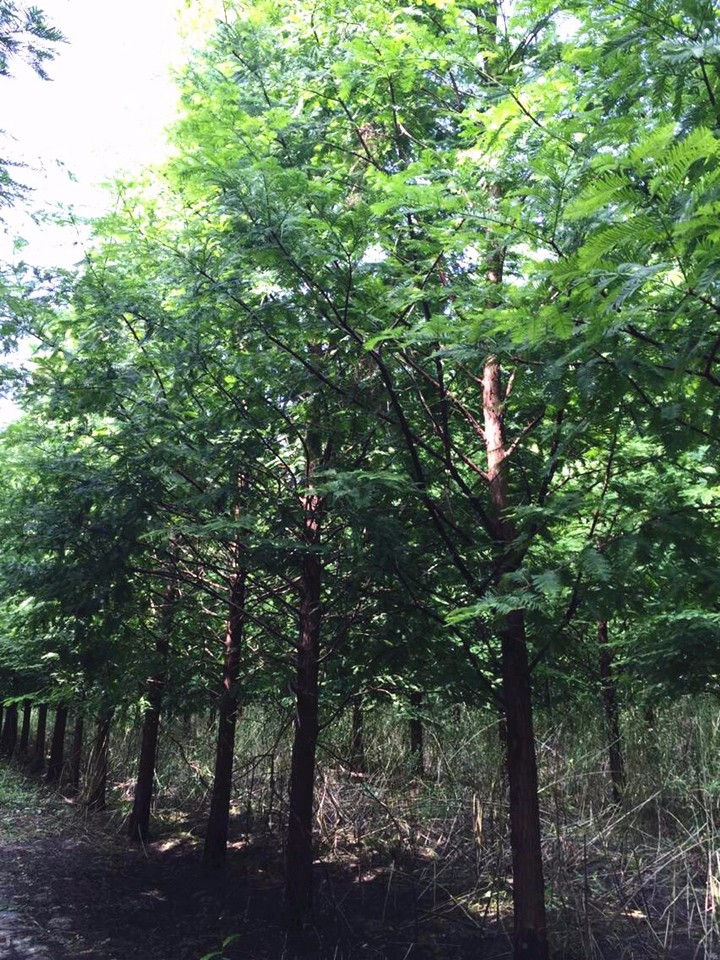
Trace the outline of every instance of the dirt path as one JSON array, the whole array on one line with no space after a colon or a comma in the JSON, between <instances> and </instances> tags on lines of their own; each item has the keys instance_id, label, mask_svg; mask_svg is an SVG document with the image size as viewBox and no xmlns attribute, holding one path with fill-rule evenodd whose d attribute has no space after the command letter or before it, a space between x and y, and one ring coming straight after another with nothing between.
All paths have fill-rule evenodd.
<instances>
[{"instance_id":1,"label":"dirt path","mask_svg":"<svg viewBox=\"0 0 720 960\"><path fill-rule=\"evenodd\" d=\"M0 789L0 960L198 960L214 952L213 960L351 960L432 960L476 956L479 939L478 930L451 911L427 912L415 884L397 871L372 870L360 883L356 866L351 872L339 865L316 865L317 925L299 940L288 944L282 929L282 868L278 851L267 846L234 843L226 870L209 873L201 868L199 842L178 829L183 838L168 836L143 848L127 843L115 814L83 818L67 800L46 794L8 774L14 790L10 802ZM495 951L483 953L488 957L507 952L507 939L502 937ZM225 938L233 938L223 951L220 946Z\"/></svg>"},{"instance_id":2,"label":"dirt path","mask_svg":"<svg viewBox=\"0 0 720 960\"><path fill-rule=\"evenodd\" d=\"M221 877L205 874L200 868L195 844L167 841L142 849L129 845L110 818L102 816L85 821L68 802L29 789L26 794L19 787L9 808L7 802L0 813L0 957L4 960L127 960L128 956L136 960L196 960L220 946L222 938L231 934L235 916L223 913L225 896Z\"/></svg>"},{"instance_id":3,"label":"dirt path","mask_svg":"<svg viewBox=\"0 0 720 960\"><path fill-rule=\"evenodd\" d=\"M0 889L0 956L5 960L59 960L66 955L61 945L55 944L40 930L32 924L26 917L9 907L5 906L9 899L5 891Z\"/></svg>"}]
</instances>

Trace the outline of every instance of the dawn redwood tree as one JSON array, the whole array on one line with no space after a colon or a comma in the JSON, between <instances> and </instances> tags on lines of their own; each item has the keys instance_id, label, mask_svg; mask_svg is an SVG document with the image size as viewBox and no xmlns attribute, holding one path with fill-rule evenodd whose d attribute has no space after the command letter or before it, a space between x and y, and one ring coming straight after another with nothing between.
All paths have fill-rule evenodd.
<instances>
[{"instance_id":1,"label":"dawn redwood tree","mask_svg":"<svg viewBox=\"0 0 720 960\"><path fill-rule=\"evenodd\" d=\"M48 783L59 784L61 779L65 761L65 746L66 728L69 711L67 704L59 703L56 708L51 741L50 753L45 778Z\"/></svg>"},{"instance_id":2,"label":"dawn redwood tree","mask_svg":"<svg viewBox=\"0 0 720 960\"><path fill-rule=\"evenodd\" d=\"M83 746L84 740L84 716L81 708L79 706L76 711L73 726L73 733L70 753L68 765L68 785L72 792L76 794L80 792Z\"/></svg>"},{"instance_id":3,"label":"dawn redwood tree","mask_svg":"<svg viewBox=\"0 0 720 960\"><path fill-rule=\"evenodd\" d=\"M245 622L247 579L247 549L242 537L238 536L231 557L232 571L229 578L228 593L228 614L224 644L222 684L217 703L217 735L213 787L203 853L203 863L209 867L219 867L225 862L228 836L236 724L240 707L239 699L240 666L245 630Z\"/></svg>"},{"instance_id":4,"label":"dawn redwood tree","mask_svg":"<svg viewBox=\"0 0 720 960\"><path fill-rule=\"evenodd\" d=\"M148 838L156 767L159 728L164 688L166 683L172 628L178 600L177 561L177 543L171 539L164 574L166 583L159 611L155 640L155 659L152 673L147 682L147 706L143 715L139 761L132 809L128 818L127 829L129 838L143 842Z\"/></svg>"},{"instance_id":5,"label":"dawn redwood tree","mask_svg":"<svg viewBox=\"0 0 720 960\"><path fill-rule=\"evenodd\" d=\"M286 923L292 929L301 928L310 918L312 910L313 884L312 880L313 846L312 832L316 749L319 730L319 675L322 616L321 604L323 572L323 558L320 552L325 501L316 488L318 470L327 463L328 448L323 442L322 432L317 422L317 412L310 412L311 420L305 440L305 470L301 495L302 520L299 585L300 601L298 614L299 630L296 650L295 715L291 769L286 856L285 897Z\"/></svg>"},{"instance_id":6,"label":"dawn redwood tree","mask_svg":"<svg viewBox=\"0 0 720 960\"><path fill-rule=\"evenodd\" d=\"M34 744L33 757L31 768L37 772L42 771L45 764L46 736L47 724L48 704L44 702L40 702L37 708L36 727Z\"/></svg>"},{"instance_id":7,"label":"dawn redwood tree","mask_svg":"<svg viewBox=\"0 0 720 960\"><path fill-rule=\"evenodd\" d=\"M59 30L48 23L42 10L35 6L27 6L11 0L1 0L0 5L0 77L10 77L12 61L24 61L43 79L49 79L44 65L55 57L55 51L51 45L65 40Z\"/></svg>"},{"instance_id":8,"label":"dawn redwood tree","mask_svg":"<svg viewBox=\"0 0 720 960\"><path fill-rule=\"evenodd\" d=\"M10 0L1 0L0 5L0 78L8 78L20 62L27 64L41 79L48 80L46 66L56 55L56 44L65 41L62 33L48 22L42 10L34 5L29 6ZM26 196L27 189L13 178L14 169L21 165L10 160L4 155L0 162L0 207L11 205ZM0 277L0 292L3 284Z\"/></svg>"},{"instance_id":9,"label":"dawn redwood tree","mask_svg":"<svg viewBox=\"0 0 720 960\"><path fill-rule=\"evenodd\" d=\"M16 701L5 707L2 725L2 730L0 734L0 753L7 757L12 757L16 749L18 732L18 707Z\"/></svg>"},{"instance_id":10,"label":"dawn redwood tree","mask_svg":"<svg viewBox=\"0 0 720 960\"><path fill-rule=\"evenodd\" d=\"M95 735L88 759L87 766L87 776L83 798L83 804L88 811L99 812L105 809L107 805L107 784L109 764L109 749L111 726L114 713L114 708L110 706L105 706L100 709L97 719Z\"/></svg>"},{"instance_id":11,"label":"dawn redwood tree","mask_svg":"<svg viewBox=\"0 0 720 960\"><path fill-rule=\"evenodd\" d=\"M372 28L373 41L363 45L362 66L349 53L342 78L323 68L321 81L312 58L327 57L331 63L353 30L342 18L314 19L312 29L281 26L277 12L265 7L266 21L227 27L229 50L247 49L239 60L261 65L243 75L243 94L252 114L237 105L238 76L216 82L213 116L223 99L227 124L257 127L264 110L272 124L280 117L271 110L299 97L315 135L296 135L304 120L285 117L282 136L253 137L254 149L234 159L227 157L221 120L213 141L211 125L203 124L204 143L184 161L186 178L198 182L200 162L216 182L223 180L222 164L240 172L223 200L229 215L246 225L249 239L244 289L236 286L238 245L233 245L233 264L216 263L203 268L218 290L234 298L252 319L285 308L292 297L307 304L305 314L317 312L374 371L373 412L404 449L407 469L450 563L465 582L470 598L476 598L520 566L528 547L516 548L520 532L502 515L514 505L507 495L508 461L524 437L544 420L543 447L556 452L562 416L542 396L542 387L553 389L552 377L520 405L533 412L511 440L505 440L505 415L501 408L510 390L500 391L501 367L493 351L488 362L479 418L474 409L480 377L462 363L441 357L447 315L458 317L473 295L476 307L489 293L462 261L477 239L476 223L489 206L471 185L474 170L460 180L476 196L467 203L469 226L453 193L445 200L442 170L454 160L464 104L451 65L463 60L473 36L463 23L455 35L460 53L442 49L437 96L427 96L421 49L447 40L434 22L366 3L348 16ZM510 730L514 831L516 914L518 955L547 955L528 658L522 611L511 609L500 629L506 710L515 714ZM351 403L366 400L347 388L340 365L327 364L322 354L302 353L302 361L318 380ZM290 44L277 45L276 31L296 32L294 68L284 62ZM545 498L557 463L552 458L536 488L539 506ZM259 245L263 252L263 286L252 290L253 259ZM275 335L279 347L297 357L297 341ZM253 200L258 184L265 195L271 182L271 208ZM474 89L464 62L457 72L471 97ZM472 515L481 529L458 536ZM323 175L328 166L345 173L330 181ZM370 62L378 69L374 83L366 82ZM457 104L438 119L438 104ZM431 491L440 485L452 508ZM477 447L478 429L484 441L483 464ZM476 493L477 477L484 479L485 496ZM419 53L416 57L398 58L406 47ZM496 448L486 439L489 431L501 444ZM183 134L192 139L191 116ZM462 525L453 516L457 509L465 514ZM308 94L307 71L314 71ZM315 139L313 154L304 148ZM231 213L230 199L239 198Z\"/></svg>"},{"instance_id":12,"label":"dawn redwood tree","mask_svg":"<svg viewBox=\"0 0 720 960\"><path fill-rule=\"evenodd\" d=\"M519 608L506 613L500 632L502 671L502 693L504 710L513 866L513 890L516 954L540 958L548 955L541 845L537 771L532 710L531 676L523 610ZM496 567L497 581L518 563L513 558L517 542L517 531L509 518L508 445L504 422L504 407L507 395L498 358L490 357L485 365L483 377L483 406L488 482L492 509L491 530L500 555Z\"/></svg>"},{"instance_id":13,"label":"dawn redwood tree","mask_svg":"<svg viewBox=\"0 0 720 960\"><path fill-rule=\"evenodd\" d=\"M27 698L23 700L23 708L22 723L18 749L21 756L26 757L28 753L30 736L32 711L32 701Z\"/></svg>"},{"instance_id":14,"label":"dawn redwood tree","mask_svg":"<svg viewBox=\"0 0 720 960\"><path fill-rule=\"evenodd\" d=\"M609 646L608 631L608 621L600 620L597 624L597 636L599 652L599 667L604 715L608 742L609 767L613 799L616 804L621 803L625 790L625 772L620 727L620 710L613 668L613 657Z\"/></svg>"},{"instance_id":15,"label":"dawn redwood tree","mask_svg":"<svg viewBox=\"0 0 720 960\"><path fill-rule=\"evenodd\" d=\"M184 544L199 551L192 577L228 607L222 544L236 542L227 524L243 429L254 431L263 455L248 459L280 492L257 505L266 563L245 565L240 608L245 631L251 621L266 643L288 633L287 586L300 584L287 901L290 924L302 925L311 906L313 765L317 735L320 634L327 635L326 599L349 581L336 576L343 539L333 528L333 513L343 496L360 518L363 486L402 476L406 504L387 503L387 522L428 528L400 539L428 569L414 577L396 563L394 591L414 596L414 614L426 616L427 661L433 665L448 648L458 675L476 670L490 687L500 678L510 797L516 958L548 957L532 715L533 666L561 651L568 624L614 624L632 611L631 588L637 583L651 613L623 649L623 670L658 667L649 625L667 627L657 644L704 684L712 674L718 611L711 609L713 563L668 594L684 602L680 611L654 595L677 574L684 543L671 514L698 533L700 508L717 509L708 471L717 471L718 259L714 239L718 169L714 12L709 5L655 3L621 12L614 3L575 6L575 36L561 38L555 11L540 3L517 4L500 19L496 4L354 2L287 2L239 4L235 22L230 11L206 60L189 68L176 158L167 171L172 197L147 199L144 213L115 220L117 246L90 261L62 335L44 339L56 349L38 360L35 389L54 381L53 410L62 410L70 436L84 423L89 450L112 449L113 470L156 457L158 503L182 521ZM332 420L341 424L339 449L358 451L346 478L315 468L317 449L305 439L305 483L295 465L318 391L333 398ZM74 512L61 546L42 542L34 573L52 552L85 574L99 559L90 546L99 511L97 501ZM411 632L387 630L387 640L361 638L386 665L395 656L400 691L429 688L411 653ZM97 630L108 608L107 582L85 576L98 595L84 618ZM383 578L368 577L369 606L388 620L404 605L371 595ZM256 604L244 599L253 577L281 583ZM705 480L667 483L667 463L689 475L692 461ZM68 598L52 595L54 625L77 611ZM350 696L368 687L372 669L342 680ZM229 804L230 763L223 763L221 817ZM288 548L297 532L289 502L302 511L301 547ZM669 558L646 546L662 525ZM633 434L654 439L633 463ZM656 510L637 493L657 481ZM341 668L358 668L351 642ZM615 470L616 448L622 447L627 470Z\"/></svg>"}]
</instances>

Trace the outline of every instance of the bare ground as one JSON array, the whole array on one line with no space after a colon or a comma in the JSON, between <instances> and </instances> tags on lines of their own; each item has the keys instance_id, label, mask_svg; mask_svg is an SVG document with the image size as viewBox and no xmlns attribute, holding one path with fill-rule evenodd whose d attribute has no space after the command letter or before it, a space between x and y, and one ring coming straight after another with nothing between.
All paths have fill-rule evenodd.
<instances>
[{"instance_id":1,"label":"bare ground","mask_svg":"<svg viewBox=\"0 0 720 960\"><path fill-rule=\"evenodd\" d=\"M198 841L165 836L143 848L129 844L110 815L83 818L64 798L31 793L27 805L4 812L0 829L0 959L8 960L197 960L215 951L231 960L276 960L295 957L340 960L407 960L508 955L509 941L498 929L482 935L476 922L450 901L437 904L437 893L419 891L410 870L370 864L316 863L316 923L304 934L289 943L280 923L282 898L281 857L270 845L239 843L232 846L226 871L208 872L201 867Z\"/></svg>"},{"instance_id":2,"label":"bare ground","mask_svg":"<svg viewBox=\"0 0 720 960\"><path fill-rule=\"evenodd\" d=\"M203 869L195 824L175 822L144 848L127 842L116 813L82 816L71 801L22 784L19 776L12 802L0 810L0 960L221 960L447 960L497 960L511 955L507 910L454 895L451 877L435 880L432 862L424 861L422 851L337 851L315 866L316 915L313 927L290 942L282 929L282 856L274 841L257 837L232 844L226 870L211 873ZM632 918L640 911L624 909L609 926L600 917L593 930L576 930L578 913L554 913L556 960L591 957L595 960L690 960L714 955L686 932L662 943L646 922ZM612 886L584 866L583 886L604 891Z\"/></svg>"}]
</instances>

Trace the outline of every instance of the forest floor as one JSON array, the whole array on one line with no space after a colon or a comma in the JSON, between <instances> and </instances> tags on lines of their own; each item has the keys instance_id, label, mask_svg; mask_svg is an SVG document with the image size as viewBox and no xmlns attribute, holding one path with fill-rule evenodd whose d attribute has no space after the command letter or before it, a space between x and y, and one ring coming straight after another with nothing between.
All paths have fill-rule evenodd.
<instances>
[{"instance_id":1,"label":"forest floor","mask_svg":"<svg viewBox=\"0 0 720 960\"><path fill-rule=\"evenodd\" d=\"M128 843L117 811L85 817L71 800L41 788L12 772L0 771L0 960L256 960L463 960L497 960L511 955L508 901L482 904L453 895L454 883L423 858L423 851L364 856L341 850L331 851L315 867L316 923L303 937L289 942L282 930L282 857L275 841L257 836L231 844L227 868L213 873L202 869L198 824L180 820L160 826L155 840L144 847ZM627 903L609 926L603 922L582 933L577 912L564 921L563 948L555 951L556 960L585 957L601 960L623 960L715 958L714 952L686 933L671 940L653 933L645 922L630 919L639 911L627 909ZM586 890L597 883L585 866L583 884ZM656 874L653 890L662 890ZM663 910L671 897L662 894Z\"/></svg>"},{"instance_id":2,"label":"forest floor","mask_svg":"<svg viewBox=\"0 0 720 960\"><path fill-rule=\"evenodd\" d=\"M358 864L316 863L317 924L301 938L291 943L281 931L282 867L280 852L265 844L236 843L231 846L227 870L210 873L201 867L199 842L179 827L144 847L130 844L112 814L83 817L70 800L27 784L20 777L5 773L5 794L0 797L0 957L5 960L200 960L211 953L213 960L278 960L296 957L335 960L416 960L478 956L478 926L460 909L434 911L432 900L421 897L409 873L398 870L358 869ZM489 938L483 937L487 957L510 956L509 938L497 930Z\"/></svg>"}]
</instances>

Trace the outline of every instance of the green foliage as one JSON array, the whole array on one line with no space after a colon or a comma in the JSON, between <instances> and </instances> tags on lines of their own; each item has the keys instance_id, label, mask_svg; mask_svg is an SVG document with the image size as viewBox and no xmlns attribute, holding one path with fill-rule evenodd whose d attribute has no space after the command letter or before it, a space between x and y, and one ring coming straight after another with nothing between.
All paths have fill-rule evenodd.
<instances>
[{"instance_id":1,"label":"green foliage","mask_svg":"<svg viewBox=\"0 0 720 960\"><path fill-rule=\"evenodd\" d=\"M41 9L35 6L21 6L13 0L4 0L0 5L0 76L9 77L11 61L17 59L24 61L43 79L49 79L45 66L56 54L50 45L65 41L62 33L47 22Z\"/></svg>"},{"instance_id":2,"label":"green foliage","mask_svg":"<svg viewBox=\"0 0 720 960\"><path fill-rule=\"evenodd\" d=\"M298 605L297 575L303 556L302 497L321 496L326 660L323 664L328 717L359 693L403 700L410 689L438 698L495 698L503 618L522 610L536 669L565 689L580 689L595 672L592 622L611 620L618 657L630 674L661 684L681 661L698 665L686 682L696 689L714 682L715 662L695 653L713 634L717 489L718 144L714 106L716 15L705 5L619 10L613 5L575 6L572 30L544 3L517 4L498 26L485 10L451 0L430 4L355 2L286 0L237 3L180 80L183 113L172 135L173 157L160 171L119 187L115 211L96 224L95 248L73 282L17 298L13 315L39 342L25 399L28 419L4 440L2 526L9 548L0 571L3 621L8 629L1 665L13 696L38 680L138 704L141 674L150 666L169 537L178 543L182 599L172 640L171 699L180 712L201 703L218 672L229 586L240 555L249 575L242 695L287 706ZM492 501L483 420L482 370L491 355L500 361L508 452L506 505L500 519ZM496 536L499 519L514 530L504 546Z\"/></svg>"}]
</instances>

